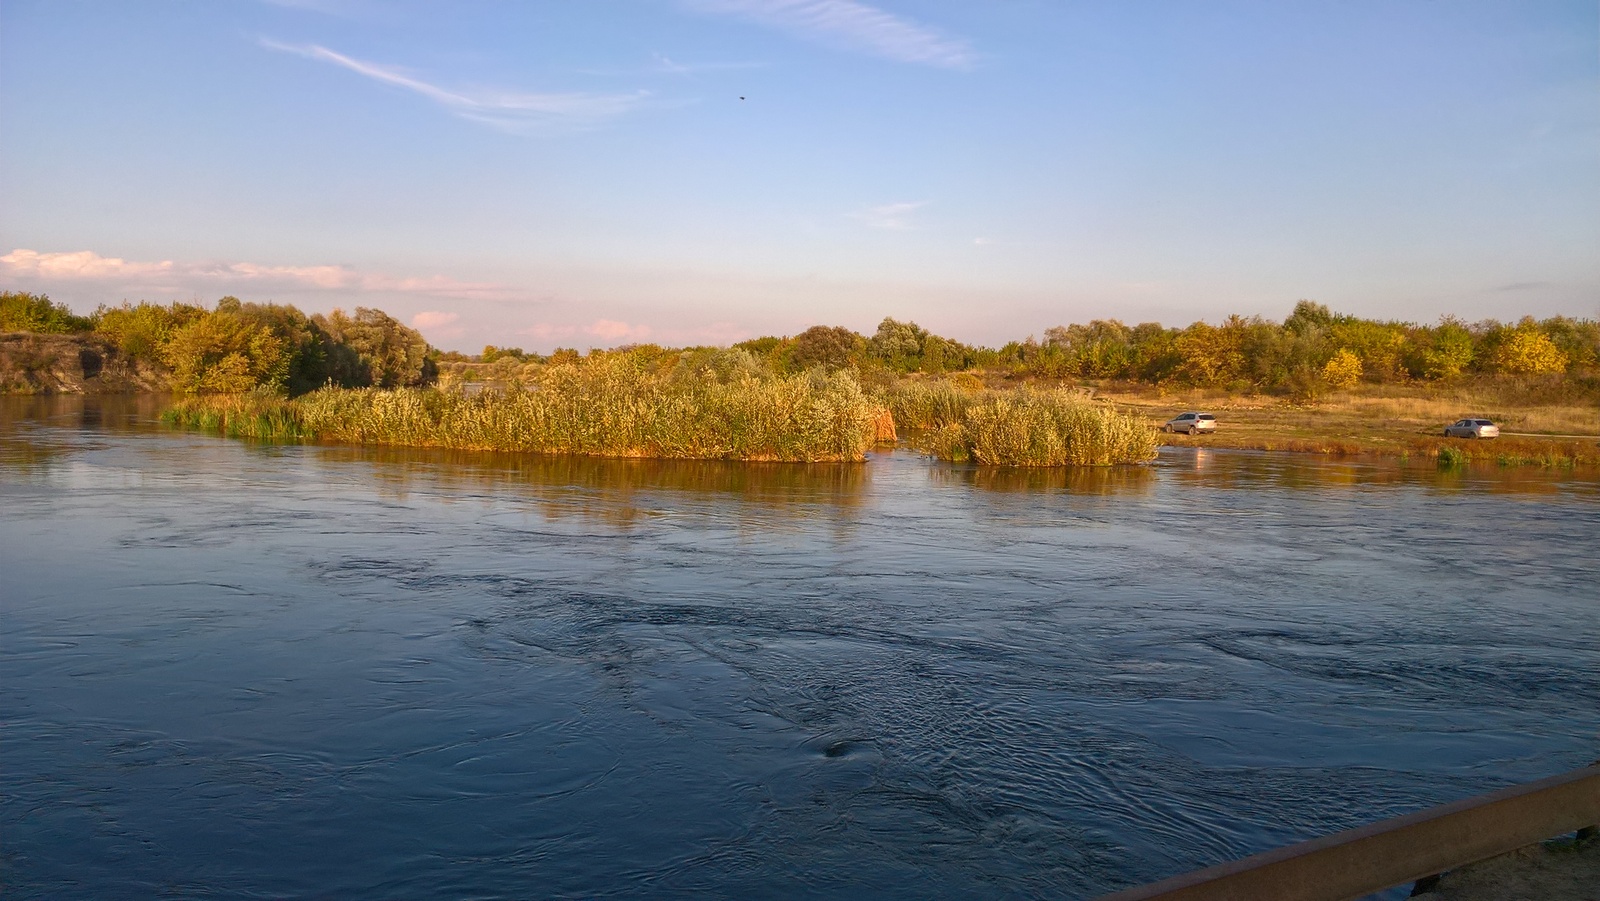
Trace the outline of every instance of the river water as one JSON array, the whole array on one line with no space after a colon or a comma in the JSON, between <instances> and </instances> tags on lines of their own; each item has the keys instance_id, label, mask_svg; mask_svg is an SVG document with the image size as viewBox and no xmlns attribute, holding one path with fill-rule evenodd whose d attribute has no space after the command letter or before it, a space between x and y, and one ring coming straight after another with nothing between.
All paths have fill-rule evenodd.
<instances>
[{"instance_id":1,"label":"river water","mask_svg":"<svg viewBox=\"0 0 1600 901\"><path fill-rule=\"evenodd\" d=\"M1150 467L1090 472L1012 472L941 466L902 450L855 465L742 465L583 460L253 444L162 429L152 400L0 399L0 875L7 898L286 897L1081 898L1586 764L1600 755L1600 482L1581 472L1438 469L1396 462L1170 448Z\"/></svg>"}]
</instances>

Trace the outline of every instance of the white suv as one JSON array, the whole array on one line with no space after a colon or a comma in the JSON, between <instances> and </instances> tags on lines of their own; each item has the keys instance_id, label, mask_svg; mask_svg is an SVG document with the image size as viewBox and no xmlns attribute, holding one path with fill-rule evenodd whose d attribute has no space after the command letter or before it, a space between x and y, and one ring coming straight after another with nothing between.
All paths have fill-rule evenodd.
<instances>
[{"instance_id":1,"label":"white suv","mask_svg":"<svg viewBox=\"0 0 1600 901\"><path fill-rule=\"evenodd\" d=\"M1185 412L1162 425L1162 431L1170 433L1183 432L1192 436L1207 433L1213 433L1216 429L1216 420L1214 415L1201 412Z\"/></svg>"}]
</instances>

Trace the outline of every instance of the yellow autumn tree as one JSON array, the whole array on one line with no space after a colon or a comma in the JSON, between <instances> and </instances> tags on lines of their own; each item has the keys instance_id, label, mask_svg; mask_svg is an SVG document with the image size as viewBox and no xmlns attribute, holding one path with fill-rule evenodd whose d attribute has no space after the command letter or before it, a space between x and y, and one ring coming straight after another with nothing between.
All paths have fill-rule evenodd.
<instances>
[{"instance_id":1,"label":"yellow autumn tree","mask_svg":"<svg viewBox=\"0 0 1600 901\"><path fill-rule=\"evenodd\" d=\"M1495 349L1491 359L1493 367L1503 373L1522 375L1554 374L1564 372L1569 361L1567 355L1543 332L1533 328L1518 327Z\"/></svg>"},{"instance_id":2,"label":"yellow autumn tree","mask_svg":"<svg viewBox=\"0 0 1600 901\"><path fill-rule=\"evenodd\" d=\"M281 388L288 373L289 360L282 341L268 329L219 304L219 309L205 314L174 330L161 350L162 359L172 371L174 387L183 393L238 393L258 387Z\"/></svg>"},{"instance_id":3,"label":"yellow autumn tree","mask_svg":"<svg viewBox=\"0 0 1600 901\"><path fill-rule=\"evenodd\" d=\"M1348 349L1341 348L1327 361L1322 370L1323 379L1330 386L1337 389L1344 389L1352 387L1360 381L1363 373L1363 368L1360 358Z\"/></svg>"}]
</instances>

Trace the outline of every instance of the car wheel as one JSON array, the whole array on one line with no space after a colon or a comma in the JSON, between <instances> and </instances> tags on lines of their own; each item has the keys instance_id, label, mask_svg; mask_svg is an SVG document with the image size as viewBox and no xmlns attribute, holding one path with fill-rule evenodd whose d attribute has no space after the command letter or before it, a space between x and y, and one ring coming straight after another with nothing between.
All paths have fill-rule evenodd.
<instances>
[{"instance_id":1,"label":"car wheel","mask_svg":"<svg viewBox=\"0 0 1600 901\"><path fill-rule=\"evenodd\" d=\"M1199 431L1198 427L1191 427L1188 432L1189 436L1194 437L1198 436L1200 432Z\"/></svg>"}]
</instances>

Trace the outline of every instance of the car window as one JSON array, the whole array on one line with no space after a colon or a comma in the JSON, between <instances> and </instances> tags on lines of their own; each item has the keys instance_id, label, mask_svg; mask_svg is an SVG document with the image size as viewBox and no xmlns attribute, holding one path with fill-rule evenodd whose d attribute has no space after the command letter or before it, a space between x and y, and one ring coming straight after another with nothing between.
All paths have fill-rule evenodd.
<instances>
[{"instance_id":1,"label":"car window","mask_svg":"<svg viewBox=\"0 0 1600 901\"><path fill-rule=\"evenodd\" d=\"M1469 422L1466 420L1459 420L1454 425L1458 427L1469 425Z\"/></svg>"},{"instance_id":2,"label":"car window","mask_svg":"<svg viewBox=\"0 0 1600 901\"><path fill-rule=\"evenodd\" d=\"M1200 414L1197 418L1203 421L1210 421L1215 419L1214 415L1208 414Z\"/></svg>"},{"instance_id":3,"label":"car window","mask_svg":"<svg viewBox=\"0 0 1600 901\"><path fill-rule=\"evenodd\" d=\"M1480 419L1475 421L1475 425L1484 426L1492 425L1492 421Z\"/></svg>"},{"instance_id":4,"label":"car window","mask_svg":"<svg viewBox=\"0 0 1600 901\"><path fill-rule=\"evenodd\" d=\"M1178 420L1187 420L1193 418L1193 414L1184 413L1177 417Z\"/></svg>"}]
</instances>

